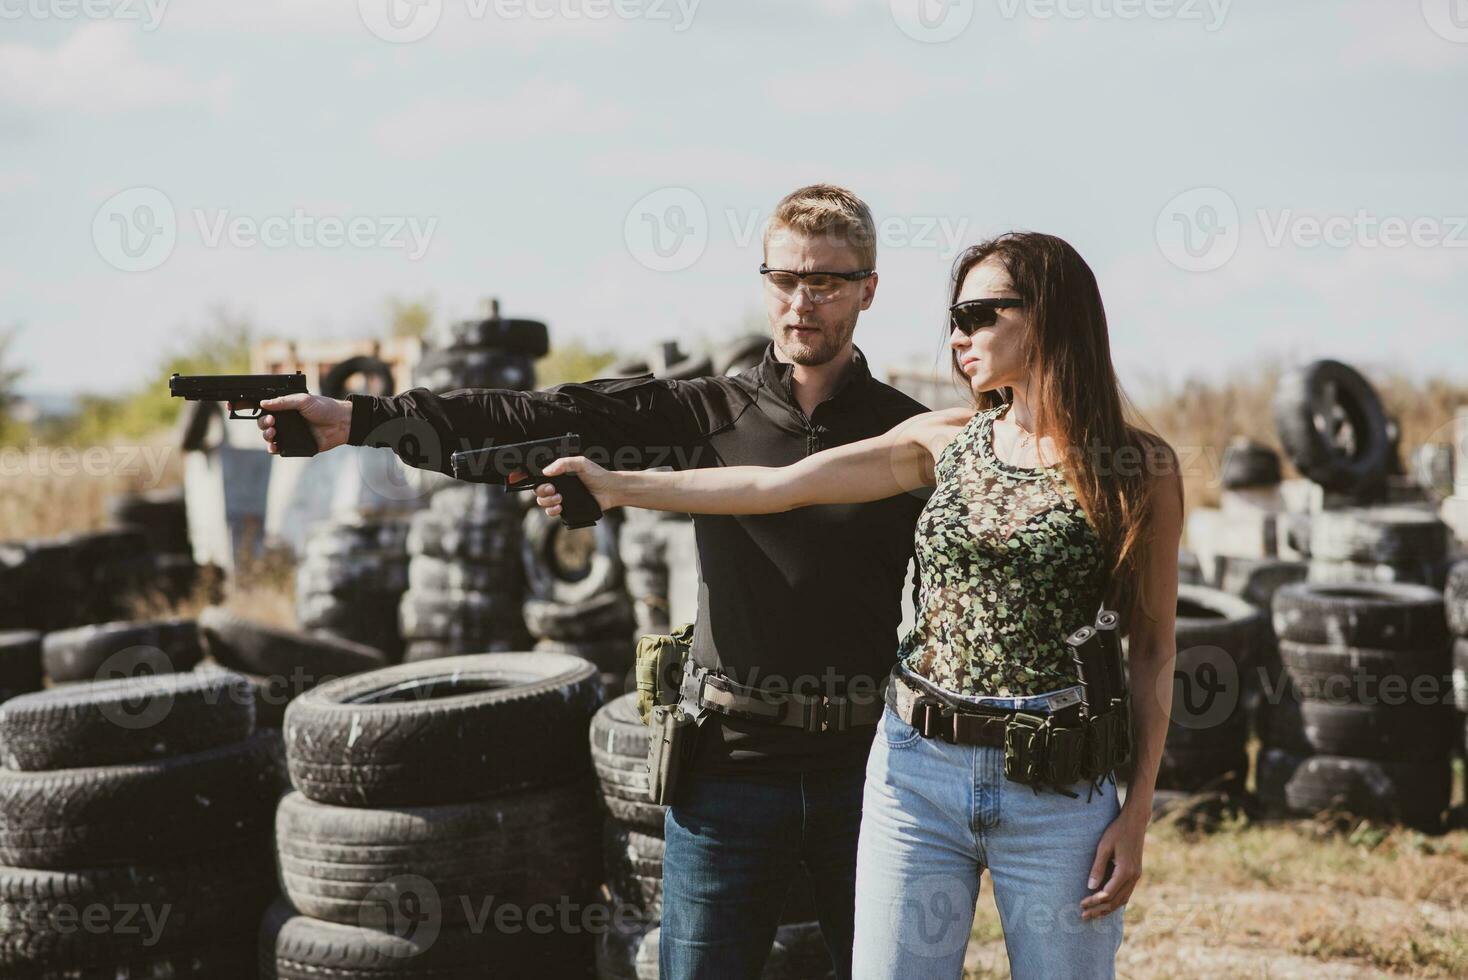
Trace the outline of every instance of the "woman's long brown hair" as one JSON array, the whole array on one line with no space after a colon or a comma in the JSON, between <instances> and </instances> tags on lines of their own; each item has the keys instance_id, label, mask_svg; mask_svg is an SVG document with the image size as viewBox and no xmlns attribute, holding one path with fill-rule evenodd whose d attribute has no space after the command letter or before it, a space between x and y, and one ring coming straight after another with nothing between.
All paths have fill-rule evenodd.
<instances>
[{"instance_id":1,"label":"woman's long brown hair","mask_svg":"<svg viewBox=\"0 0 1468 980\"><path fill-rule=\"evenodd\" d=\"M1027 315L1031 330L1023 342L1028 372L1033 381L1029 394L1036 444L1048 435L1062 451L1061 470L1100 538L1108 564L1107 600L1129 620L1145 600L1142 576L1147 540L1145 535L1159 473L1178 473L1177 455L1161 437L1125 421L1124 398L1112 364L1106 315L1094 274L1076 250L1061 238L1032 232L1013 232L969 247L955 261L950 302L956 302L969 269L992 256L1003 265ZM1012 402L1011 388L983 391L976 396L976 408L983 410ZM953 351L952 370L966 387L968 382Z\"/></svg>"}]
</instances>

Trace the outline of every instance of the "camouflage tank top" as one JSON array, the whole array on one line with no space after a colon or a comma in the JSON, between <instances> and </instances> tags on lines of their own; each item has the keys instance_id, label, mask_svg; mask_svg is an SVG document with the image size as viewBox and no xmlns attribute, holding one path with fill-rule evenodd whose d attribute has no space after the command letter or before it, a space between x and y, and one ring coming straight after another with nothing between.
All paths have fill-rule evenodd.
<instances>
[{"instance_id":1,"label":"camouflage tank top","mask_svg":"<svg viewBox=\"0 0 1468 980\"><path fill-rule=\"evenodd\" d=\"M920 589L914 626L902 640L897 653L907 666L950 692L966 695L1021 696L1049 691L1078 682L1065 637L1090 621L1101 601L1104 576L1102 548L1095 531L1057 465L1030 470L998 460L992 447L993 420L1007 409L1003 406L976 412L938 458L935 469L936 486L918 520L915 547Z\"/></svg>"}]
</instances>

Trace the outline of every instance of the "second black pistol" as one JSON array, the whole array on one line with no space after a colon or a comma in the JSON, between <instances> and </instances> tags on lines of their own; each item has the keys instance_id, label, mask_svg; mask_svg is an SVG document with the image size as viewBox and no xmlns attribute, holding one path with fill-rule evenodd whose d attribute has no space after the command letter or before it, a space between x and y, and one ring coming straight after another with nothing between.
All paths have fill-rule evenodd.
<instances>
[{"instance_id":1,"label":"second black pistol","mask_svg":"<svg viewBox=\"0 0 1468 980\"><path fill-rule=\"evenodd\" d=\"M553 460L582 454L579 435L569 432L562 436L473 450L458 451L450 455L454 478L470 482L503 484L507 492L527 491L544 482L550 482L562 498L560 520L566 528L581 528L593 526L603 515L602 509L580 478L571 473L547 478L543 471ZM525 479L511 482L511 476L517 472L527 474Z\"/></svg>"}]
</instances>

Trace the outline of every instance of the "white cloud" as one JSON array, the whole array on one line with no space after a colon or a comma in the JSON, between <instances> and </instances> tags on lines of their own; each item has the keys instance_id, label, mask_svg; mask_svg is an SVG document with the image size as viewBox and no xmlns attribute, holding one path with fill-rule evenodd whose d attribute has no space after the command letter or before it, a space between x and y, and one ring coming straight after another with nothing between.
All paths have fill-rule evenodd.
<instances>
[{"instance_id":1,"label":"white cloud","mask_svg":"<svg viewBox=\"0 0 1468 980\"><path fill-rule=\"evenodd\" d=\"M386 151L406 158L429 159L464 144L493 144L560 133L587 133L604 131L625 122L626 110L593 100L578 84L535 78L504 97L483 99L425 99L380 120L372 129L373 140Z\"/></svg>"},{"instance_id":2,"label":"white cloud","mask_svg":"<svg viewBox=\"0 0 1468 980\"><path fill-rule=\"evenodd\" d=\"M147 62L138 51L135 30L118 22L95 22L80 26L54 49L13 43L0 45L0 90L9 100L32 108L81 110L99 112L214 102L228 95L233 84L223 76L202 83L176 68Z\"/></svg>"}]
</instances>

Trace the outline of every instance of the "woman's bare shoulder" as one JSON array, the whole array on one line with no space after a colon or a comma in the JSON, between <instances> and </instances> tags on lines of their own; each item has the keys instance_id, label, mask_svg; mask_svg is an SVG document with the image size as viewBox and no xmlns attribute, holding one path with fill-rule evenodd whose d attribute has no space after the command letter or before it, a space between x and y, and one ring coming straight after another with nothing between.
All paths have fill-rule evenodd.
<instances>
[{"instance_id":1,"label":"woman's bare shoulder","mask_svg":"<svg viewBox=\"0 0 1468 980\"><path fill-rule=\"evenodd\" d=\"M908 439L922 445L935 460L968 422L974 417L973 407L961 407L936 410L920 414L908 420Z\"/></svg>"}]
</instances>

